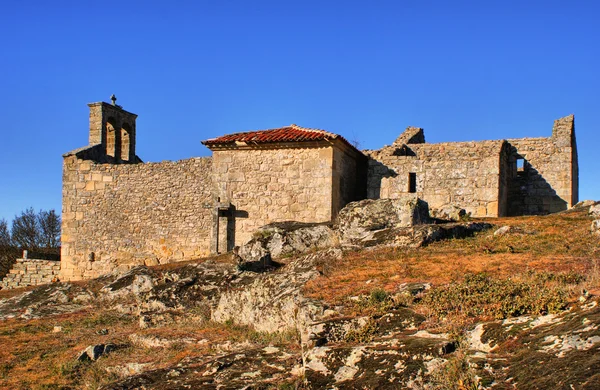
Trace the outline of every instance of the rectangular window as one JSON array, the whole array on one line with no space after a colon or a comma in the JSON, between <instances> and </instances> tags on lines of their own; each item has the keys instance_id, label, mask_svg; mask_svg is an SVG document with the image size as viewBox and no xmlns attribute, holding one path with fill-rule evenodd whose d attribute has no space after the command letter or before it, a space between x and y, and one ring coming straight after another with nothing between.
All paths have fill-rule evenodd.
<instances>
[{"instance_id":1,"label":"rectangular window","mask_svg":"<svg viewBox=\"0 0 600 390\"><path fill-rule=\"evenodd\" d=\"M525 162L523 158L517 158L516 163L518 173L519 172L523 172L525 169Z\"/></svg>"},{"instance_id":2,"label":"rectangular window","mask_svg":"<svg viewBox=\"0 0 600 390\"><path fill-rule=\"evenodd\" d=\"M411 193L416 193L416 189L417 185L416 180L416 173L411 173L413 172L409 173L409 179L408 192Z\"/></svg>"}]
</instances>

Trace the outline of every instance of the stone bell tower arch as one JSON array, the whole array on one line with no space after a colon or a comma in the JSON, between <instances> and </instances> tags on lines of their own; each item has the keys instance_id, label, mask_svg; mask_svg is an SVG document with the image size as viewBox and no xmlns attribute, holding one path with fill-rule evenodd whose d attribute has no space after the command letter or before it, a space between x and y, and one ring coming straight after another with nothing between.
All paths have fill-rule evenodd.
<instances>
[{"instance_id":1,"label":"stone bell tower arch","mask_svg":"<svg viewBox=\"0 0 600 390\"><path fill-rule=\"evenodd\" d=\"M88 103L90 109L89 118L90 124L89 141L89 145L101 145L102 160L111 163L134 163L138 162L136 156L136 121L137 115L125 110L120 106L116 104L116 98L114 94L111 97L112 104L102 102Z\"/></svg>"}]
</instances>

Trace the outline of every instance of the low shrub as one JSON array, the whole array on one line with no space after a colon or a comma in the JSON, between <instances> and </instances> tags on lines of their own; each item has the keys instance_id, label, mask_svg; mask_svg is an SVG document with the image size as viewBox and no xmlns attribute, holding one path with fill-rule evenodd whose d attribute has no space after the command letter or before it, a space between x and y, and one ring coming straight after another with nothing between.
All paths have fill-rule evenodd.
<instances>
[{"instance_id":1,"label":"low shrub","mask_svg":"<svg viewBox=\"0 0 600 390\"><path fill-rule=\"evenodd\" d=\"M498 319L521 315L555 313L563 310L566 306L569 295L567 285L580 283L584 277L574 274L560 274L529 272L518 278L498 279L492 278L483 273L478 274L466 275L463 281L436 288L427 294L421 302L436 316L443 317L453 314L471 317L492 317Z\"/></svg>"}]
</instances>

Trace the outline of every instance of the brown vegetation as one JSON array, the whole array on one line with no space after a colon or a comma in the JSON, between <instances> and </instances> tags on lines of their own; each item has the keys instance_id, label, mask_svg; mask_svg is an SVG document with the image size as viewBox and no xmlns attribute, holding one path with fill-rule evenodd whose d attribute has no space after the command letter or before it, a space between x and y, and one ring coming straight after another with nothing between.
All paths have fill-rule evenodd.
<instances>
[{"instance_id":1,"label":"brown vegetation","mask_svg":"<svg viewBox=\"0 0 600 390\"><path fill-rule=\"evenodd\" d=\"M494 228L477 234L473 237L436 242L428 246L416 249L399 248L385 248L347 253L339 260L324 267L322 278L309 282L306 291L312 297L334 303L340 303L349 296L369 293L377 285L392 293L400 284L408 282L426 282L439 285L462 280L466 274L484 273L495 278L505 278L533 270L558 273L570 272L588 276L585 288L589 290L599 289L599 279L590 277L598 272L600 261L600 241L589 233L590 220L586 213L587 209L540 217L521 217L486 220L497 226L512 226L517 228L516 232L494 237Z\"/></svg>"},{"instance_id":2,"label":"brown vegetation","mask_svg":"<svg viewBox=\"0 0 600 390\"><path fill-rule=\"evenodd\" d=\"M498 227L508 225L516 228L513 232L502 236L493 236L494 228L469 238L437 242L419 249L399 249L383 248L346 253L342 258L322 267L323 276L308 283L306 293L310 297L345 306L349 314L376 314L409 305L428 318L424 325L429 329L439 328L454 334L458 342L466 326L481 318L500 318L521 314L536 314L555 311L574 301L583 291L600 292L600 241L588 232L590 220L583 209L544 217L524 217L489 220ZM227 342L248 342L257 346L282 345L293 351L299 350L298 335L292 332L268 334L229 322L220 324L209 321L205 312L190 313L186 319L147 329L139 329L137 317L97 307L93 307L80 312L33 320L10 319L0 322L0 388L23 389L96 388L117 379L117 374L110 369L133 362L157 369L171 367L180 362L205 355ZM446 386L448 378L468 389L473 383L473 376L464 357L459 352L435 379L440 388ZM110 354L110 359L102 358L92 364L77 362L77 355L88 346L99 343L112 343L123 347ZM405 299L394 296L400 285L407 282L426 282L434 284L432 291ZM360 342L371 337L376 323L348 336L346 342ZM164 341L163 347L148 347L131 341L131 334ZM26 290L0 291L0 298L6 298ZM158 266L167 270L186 265L179 263ZM212 260L227 262L232 260L223 256ZM85 282L94 292L94 281ZM366 295L357 301L348 297Z\"/></svg>"}]
</instances>

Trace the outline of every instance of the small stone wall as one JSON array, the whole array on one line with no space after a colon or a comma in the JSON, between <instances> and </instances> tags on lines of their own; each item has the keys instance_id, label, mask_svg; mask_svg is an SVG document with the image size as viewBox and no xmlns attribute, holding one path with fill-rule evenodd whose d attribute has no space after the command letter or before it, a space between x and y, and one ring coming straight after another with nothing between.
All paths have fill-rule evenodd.
<instances>
[{"instance_id":1,"label":"small stone wall","mask_svg":"<svg viewBox=\"0 0 600 390\"><path fill-rule=\"evenodd\" d=\"M33 259L24 259L22 258L17 260L13 267L0 283L0 288L5 289L9 289L34 285L48 284L58 280L60 272L60 261Z\"/></svg>"}]
</instances>

